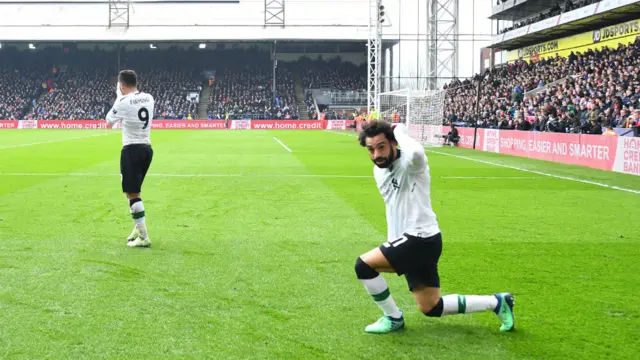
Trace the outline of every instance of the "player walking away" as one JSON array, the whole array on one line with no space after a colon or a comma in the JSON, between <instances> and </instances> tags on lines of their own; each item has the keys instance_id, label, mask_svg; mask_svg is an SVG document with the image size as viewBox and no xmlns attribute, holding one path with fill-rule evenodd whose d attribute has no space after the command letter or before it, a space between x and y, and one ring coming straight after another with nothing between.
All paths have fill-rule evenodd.
<instances>
[{"instance_id":1,"label":"player walking away","mask_svg":"<svg viewBox=\"0 0 640 360\"><path fill-rule=\"evenodd\" d=\"M143 182L152 161L153 153L150 140L150 131L152 119L154 112L154 100L151 95L137 90L137 74L131 70L122 70L119 75L117 89L118 95L113 107L107 115L106 120L111 127L118 122L122 121L122 136L123 146L121 153L120 165L122 188L128 199L131 215L134 221L134 229L127 239L127 246L134 247L147 247L151 245L145 222L145 209L140 195Z\"/></svg>"},{"instance_id":2,"label":"player walking away","mask_svg":"<svg viewBox=\"0 0 640 360\"><path fill-rule=\"evenodd\" d=\"M440 284L437 266L442 249L442 237L430 200L430 178L427 158L423 147L407 135L405 124L399 124L394 128L386 121L373 121L364 125L359 137L361 146L366 147L374 164L374 175L377 185L386 205L386 216L388 228L388 241L361 256L356 260L355 269L357 276L384 314L378 321L365 327L365 331L371 333L387 333L404 327L403 311L398 308L380 272L393 272L404 276L419 308L425 315L431 317L485 311L494 311L502 322L501 331L514 330L514 297L509 293L501 293L487 296L469 295L440 295Z\"/></svg>"}]
</instances>

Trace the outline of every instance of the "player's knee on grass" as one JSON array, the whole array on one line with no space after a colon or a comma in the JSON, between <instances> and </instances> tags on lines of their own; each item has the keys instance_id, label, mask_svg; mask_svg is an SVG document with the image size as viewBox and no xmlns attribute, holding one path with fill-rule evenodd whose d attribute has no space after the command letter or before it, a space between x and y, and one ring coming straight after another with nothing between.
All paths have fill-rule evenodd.
<instances>
[{"instance_id":1,"label":"player's knee on grass","mask_svg":"<svg viewBox=\"0 0 640 360\"><path fill-rule=\"evenodd\" d=\"M359 257L358 257L355 263L355 271L358 279L371 279L375 278L380 274L376 271Z\"/></svg>"}]
</instances>

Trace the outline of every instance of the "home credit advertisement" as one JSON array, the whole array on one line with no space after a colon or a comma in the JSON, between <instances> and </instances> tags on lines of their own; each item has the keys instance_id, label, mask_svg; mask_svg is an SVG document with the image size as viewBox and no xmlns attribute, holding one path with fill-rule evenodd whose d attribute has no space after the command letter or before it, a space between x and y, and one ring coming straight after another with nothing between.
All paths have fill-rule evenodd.
<instances>
[{"instance_id":1,"label":"home credit advertisement","mask_svg":"<svg viewBox=\"0 0 640 360\"><path fill-rule=\"evenodd\" d=\"M242 129L271 130L323 130L327 129L340 130L345 130L347 127L347 120L228 120L153 120L150 125L152 129L194 129L229 130ZM107 129L109 128L104 120L28 120L19 121L11 120L0 120L0 129L20 129L24 128L37 129ZM122 126L118 122L112 129L118 129Z\"/></svg>"},{"instance_id":2,"label":"home credit advertisement","mask_svg":"<svg viewBox=\"0 0 640 360\"><path fill-rule=\"evenodd\" d=\"M630 137L577 134L567 134L488 129L477 129L476 146L478 150L582 166L636 175L640 176L640 137ZM352 121L342 120L169 120L155 120L151 122L151 129L219 130L346 130ZM0 129L108 129L104 120L75 120L71 121L57 120L42 121L30 120L24 121L0 120ZM459 147L473 148L475 128L458 128L460 138ZM442 134L446 134L450 127L442 126ZM120 128L118 123L114 128Z\"/></svg>"}]
</instances>

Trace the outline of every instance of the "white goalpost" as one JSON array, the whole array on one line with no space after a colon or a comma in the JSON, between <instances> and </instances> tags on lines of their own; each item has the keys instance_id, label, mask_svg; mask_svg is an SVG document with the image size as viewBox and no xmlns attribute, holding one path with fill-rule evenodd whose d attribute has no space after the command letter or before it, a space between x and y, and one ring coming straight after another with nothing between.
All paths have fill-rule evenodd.
<instances>
[{"instance_id":1,"label":"white goalpost","mask_svg":"<svg viewBox=\"0 0 640 360\"><path fill-rule=\"evenodd\" d=\"M406 124L410 136L426 146L441 147L443 142L442 135L442 128L444 112L444 102L446 90L421 90L404 89L395 91L379 93L379 111L381 119L390 122L399 121Z\"/></svg>"}]
</instances>

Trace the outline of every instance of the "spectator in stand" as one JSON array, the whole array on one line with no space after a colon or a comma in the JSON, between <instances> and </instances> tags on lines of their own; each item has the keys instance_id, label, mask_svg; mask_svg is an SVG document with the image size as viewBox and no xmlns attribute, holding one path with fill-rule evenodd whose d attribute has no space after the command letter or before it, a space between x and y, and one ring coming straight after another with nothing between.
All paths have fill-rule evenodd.
<instances>
[{"instance_id":1,"label":"spectator in stand","mask_svg":"<svg viewBox=\"0 0 640 360\"><path fill-rule=\"evenodd\" d=\"M453 82L445 86L447 90L445 102L445 122L470 126L476 117L474 113L475 106L477 82L482 80L479 120L480 126L489 128L581 133L602 133L602 127L632 127L640 108L640 39L635 42L612 49L606 47L599 51L589 50L584 53L571 53L567 59L557 56L531 63L520 60L503 67L490 70L472 79ZM547 86L536 93L526 94L531 91ZM528 122L533 126L528 126L522 120Z\"/></svg>"},{"instance_id":2,"label":"spectator in stand","mask_svg":"<svg viewBox=\"0 0 640 360\"><path fill-rule=\"evenodd\" d=\"M556 3L553 7L546 11L535 15L523 21L514 24L510 27L502 29L499 33L505 33L509 31L529 25L546 19L555 16L586 6L599 2L601 0L568 0Z\"/></svg>"}]
</instances>

